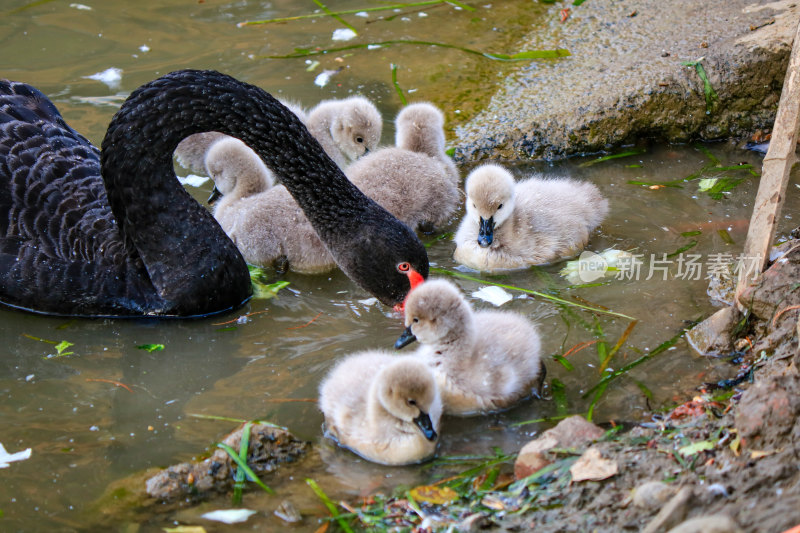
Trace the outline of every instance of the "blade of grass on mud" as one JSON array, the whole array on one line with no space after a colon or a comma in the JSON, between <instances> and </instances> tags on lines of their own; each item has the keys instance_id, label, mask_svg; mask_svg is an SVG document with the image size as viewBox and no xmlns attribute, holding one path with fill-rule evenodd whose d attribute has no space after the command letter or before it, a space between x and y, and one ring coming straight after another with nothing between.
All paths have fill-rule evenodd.
<instances>
[{"instance_id":1,"label":"blade of grass on mud","mask_svg":"<svg viewBox=\"0 0 800 533\"><path fill-rule=\"evenodd\" d=\"M621 347L627 340L634 328L639 321L635 320L630 322L620 337L617 342L608 353L605 358L601 363L599 370L601 374L605 371L614 355L618 352Z\"/></svg>"},{"instance_id":2,"label":"blade of grass on mud","mask_svg":"<svg viewBox=\"0 0 800 533\"><path fill-rule=\"evenodd\" d=\"M237 468L234 479L234 489L232 499L232 504L236 506L240 505L242 500L242 494L245 484L245 474L243 468ZM251 422L247 422L243 427L238 455L242 461L246 462L249 449L249 445Z\"/></svg>"},{"instance_id":3,"label":"blade of grass on mud","mask_svg":"<svg viewBox=\"0 0 800 533\"><path fill-rule=\"evenodd\" d=\"M610 315L631 320L635 320L634 318L611 310L605 310L588 306L575 302L570 301L538 291L531 290L478 278L457 272L437 267L432 267L431 271L450 276L468 280L484 284L488 284L511 290L518 291L540 297L551 301L570 306L597 313Z\"/></svg>"},{"instance_id":4,"label":"blade of grass on mud","mask_svg":"<svg viewBox=\"0 0 800 533\"><path fill-rule=\"evenodd\" d=\"M318 485L313 479L307 478L306 483L323 503L329 511L331 515L337 522L340 527L347 533L353 533L353 531L348 523L340 514L337 507L330 499L327 495Z\"/></svg>"},{"instance_id":5,"label":"blade of grass on mud","mask_svg":"<svg viewBox=\"0 0 800 533\"><path fill-rule=\"evenodd\" d=\"M592 166L596 164L611 160L644 154L647 151L644 149L635 149L619 153L605 156L599 157L593 160L582 163L578 166L582 168Z\"/></svg>"},{"instance_id":6,"label":"blade of grass on mud","mask_svg":"<svg viewBox=\"0 0 800 533\"><path fill-rule=\"evenodd\" d=\"M693 67L703 83L704 87L704 94L706 106L706 112L710 113L715 103L718 99L718 95L711 84L706 72L702 65L703 57L695 61L690 61L682 62L681 64L688 67Z\"/></svg>"},{"instance_id":7,"label":"blade of grass on mud","mask_svg":"<svg viewBox=\"0 0 800 533\"><path fill-rule=\"evenodd\" d=\"M718 234L725 243L730 245L734 245L735 243L734 239L730 236L729 232L725 229L721 229L717 230Z\"/></svg>"},{"instance_id":8,"label":"blade of grass on mud","mask_svg":"<svg viewBox=\"0 0 800 533\"><path fill-rule=\"evenodd\" d=\"M675 345L685 334L685 331L682 331L670 339L664 342L650 352L645 354L628 364L615 371L602 379L586 392L581 397L586 398L593 392L601 387L605 387L608 383L626 374L627 372Z\"/></svg>"},{"instance_id":9,"label":"blade of grass on mud","mask_svg":"<svg viewBox=\"0 0 800 533\"><path fill-rule=\"evenodd\" d=\"M408 104L407 100L399 83L397 79L397 65L393 63L391 65L391 76L393 85L398 95L403 106L409 105Z\"/></svg>"},{"instance_id":10,"label":"blade of grass on mud","mask_svg":"<svg viewBox=\"0 0 800 533\"><path fill-rule=\"evenodd\" d=\"M370 49L400 45L412 45L438 47L458 50L470 54L501 61L520 61L542 59L553 59L566 57L570 55L569 51L564 49L524 51L513 54L489 53L447 43L408 39L391 40L367 43L354 44L345 46L325 49L314 49L296 48L294 53L281 55L268 55L259 57L271 59L285 59L300 58L359 49Z\"/></svg>"},{"instance_id":11,"label":"blade of grass on mud","mask_svg":"<svg viewBox=\"0 0 800 533\"><path fill-rule=\"evenodd\" d=\"M237 466L243 470L249 480L253 482L269 494L274 494L274 491L260 480L260 479L247 464L246 461L241 459L236 451L225 443L217 443L218 447L226 451L231 458L237 465Z\"/></svg>"},{"instance_id":12,"label":"blade of grass on mud","mask_svg":"<svg viewBox=\"0 0 800 533\"><path fill-rule=\"evenodd\" d=\"M188 416L195 418L202 419L220 421L239 423L246 423L250 422L275 428L284 430L288 430L288 428L263 420L250 420L214 415L195 413L188 413Z\"/></svg>"}]
</instances>

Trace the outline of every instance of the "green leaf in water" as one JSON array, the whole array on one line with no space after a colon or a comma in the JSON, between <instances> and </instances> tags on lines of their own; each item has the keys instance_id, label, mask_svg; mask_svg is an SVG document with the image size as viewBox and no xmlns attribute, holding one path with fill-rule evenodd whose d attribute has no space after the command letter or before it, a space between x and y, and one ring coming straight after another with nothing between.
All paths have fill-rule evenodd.
<instances>
[{"instance_id":1,"label":"green leaf in water","mask_svg":"<svg viewBox=\"0 0 800 533\"><path fill-rule=\"evenodd\" d=\"M454 156L456 152L456 148L454 147L452 147L448 149L444 152L450 157L452 157Z\"/></svg>"},{"instance_id":2,"label":"green leaf in water","mask_svg":"<svg viewBox=\"0 0 800 533\"><path fill-rule=\"evenodd\" d=\"M331 514L345 533L353 533L352 529L349 525L347 521L342 518L336 506L313 479L307 478L306 482L309 486L328 509Z\"/></svg>"},{"instance_id":3,"label":"green leaf in water","mask_svg":"<svg viewBox=\"0 0 800 533\"><path fill-rule=\"evenodd\" d=\"M643 383L637 380L633 380L636 385L640 389L647 399L651 402L653 401L653 395L651 390Z\"/></svg>"},{"instance_id":4,"label":"green leaf in water","mask_svg":"<svg viewBox=\"0 0 800 533\"><path fill-rule=\"evenodd\" d=\"M698 230L696 230L692 231L682 232L680 235L683 237L690 237L697 236L702 234L702 231Z\"/></svg>"},{"instance_id":5,"label":"green leaf in water","mask_svg":"<svg viewBox=\"0 0 800 533\"><path fill-rule=\"evenodd\" d=\"M73 354L75 352L64 352L67 348L74 345L74 344L65 340L63 340L54 346L57 351L57 357L69 355Z\"/></svg>"},{"instance_id":6,"label":"green leaf in water","mask_svg":"<svg viewBox=\"0 0 800 533\"><path fill-rule=\"evenodd\" d=\"M551 382L551 392L556 408L556 412L558 416L565 416L568 411L568 404L566 394L566 388L564 384L557 379L553 378Z\"/></svg>"},{"instance_id":7,"label":"green leaf in water","mask_svg":"<svg viewBox=\"0 0 800 533\"><path fill-rule=\"evenodd\" d=\"M572 5L575 6L579 6L586 1L584 0L574 0Z\"/></svg>"},{"instance_id":8,"label":"green leaf in water","mask_svg":"<svg viewBox=\"0 0 800 533\"><path fill-rule=\"evenodd\" d=\"M397 65L393 63L391 65L391 74L392 82L398 95L403 106L409 105L402 89L399 84L397 80Z\"/></svg>"},{"instance_id":9,"label":"green leaf in water","mask_svg":"<svg viewBox=\"0 0 800 533\"><path fill-rule=\"evenodd\" d=\"M718 234L726 244L732 245L736 243L735 242L726 229L719 229L717 232Z\"/></svg>"},{"instance_id":10,"label":"green leaf in water","mask_svg":"<svg viewBox=\"0 0 800 533\"><path fill-rule=\"evenodd\" d=\"M138 344L137 349L145 350L151 353L155 351L160 351L165 349L165 345L163 344L142 344L144 345L139 345Z\"/></svg>"},{"instance_id":11,"label":"green leaf in water","mask_svg":"<svg viewBox=\"0 0 800 533\"><path fill-rule=\"evenodd\" d=\"M287 281L280 281L270 284L264 284L256 282L253 283L254 299L266 299L273 298L282 289L288 286L291 283Z\"/></svg>"},{"instance_id":12,"label":"green leaf in water","mask_svg":"<svg viewBox=\"0 0 800 533\"><path fill-rule=\"evenodd\" d=\"M603 162L620 158L628 157L645 153L647 151L644 149L635 149L619 153L600 157L590 161L585 162L580 164L579 167L586 167L594 165Z\"/></svg>"},{"instance_id":13,"label":"green leaf in water","mask_svg":"<svg viewBox=\"0 0 800 533\"><path fill-rule=\"evenodd\" d=\"M710 190L715 186L718 181L718 178L707 178L701 179L698 183L698 190L701 192L706 192Z\"/></svg>"},{"instance_id":14,"label":"green leaf in water","mask_svg":"<svg viewBox=\"0 0 800 533\"><path fill-rule=\"evenodd\" d=\"M626 165L623 167L628 168L643 168L643 165L641 164L629 164L631 165Z\"/></svg>"},{"instance_id":15,"label":"green leaf in water","mask_svg":"<svg viewBox=\"0 0 800 533\"><path fill-rule=\"evenodd\" d=\"M685 245L679 248L665 257L669 258L674 257L680 254L689 250L698 244L698 241L694 240Z\"/></svg>"}]
</instances>

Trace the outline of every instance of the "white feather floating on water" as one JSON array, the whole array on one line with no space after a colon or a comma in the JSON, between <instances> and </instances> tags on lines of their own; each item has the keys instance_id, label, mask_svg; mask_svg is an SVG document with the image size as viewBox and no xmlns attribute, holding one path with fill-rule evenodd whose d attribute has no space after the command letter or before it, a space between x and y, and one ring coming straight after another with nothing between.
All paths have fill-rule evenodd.
<instances>
[{"instance_id":1,"label":"white feather floating on water","mask_svg":"<svg viewBox=\"0 0 800 533\"><path fill-rule=\"evenodd\" d=\"M357 33L351 29L347 28L339 29L334 30L332 37L332 41L348 41L352 39L357 36Z\"/></svg>"},{"instance_id":2,"label":"white feather floating on water","mask_svg":"<svg viewBox=\"0 0 800 533\"><path fill-rule=\"evenodd\" d=\"M512 295L500 287L496 286L486 286L472 293L472 296L488 302L498 307L513 299Z\"/></svg>"},{"instance_id":3,"label":"white feather floating on water","mask_svg":"<svg viewBox=\"0 0 800 533\"><path fill-rule=\"evenodd\" d=\"M32 454L32 449L28 448L25 450L11 454L9 454L0 442L0 468L5 468L9 467L11 462L16 462L26 460L30 458Z\"/></svg>"},{"instance_id":4,"label":"white feather floating on water","mask_svg":"<svg viewBox=\"0 0 800 533\"><path fill-rule=\"evenodd\" d=\"M184 177L178 177L179 182L183 185L189 185L193 187L199 187L208 181L211 178L190 174Z\"/></svg>"},{"instance_id":5,"label":"white feather floating on water","mask_svg":"<svg viewBox=\"0 0 800 533\"><path fill-rule=\"evenodd\" d=\"M118 87L122 77L122 69L112 67L100 72L88 76L84 76L85 79L90 79L102 82L113 89Z\"/></svg>"},{"instance_id":6,"label":"white feather floating on water","mask_svg":"<svg viewBox=\"0 0 800 533\"><path fill-rule=\"evenodd\" d=\"M256 511L247 509L229 509L225 510L218 510L206 513L200 516L203 518L228 524L241 523L247 521L249 517L256 513Z\"/></svg>"}]
</instances>

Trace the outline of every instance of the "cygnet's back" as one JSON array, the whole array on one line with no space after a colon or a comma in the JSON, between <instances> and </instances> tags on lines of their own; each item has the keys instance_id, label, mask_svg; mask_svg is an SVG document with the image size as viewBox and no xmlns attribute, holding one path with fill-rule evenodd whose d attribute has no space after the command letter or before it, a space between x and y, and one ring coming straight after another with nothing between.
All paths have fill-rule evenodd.
<instances>
[{"instance_id":1,"label":"cygnet's back","mask_svg":"<svg viewBox=\"0 0 800 533\"><path fill-rule=\"evenodd\" d=\"M353 96L342 100L325 100L316 105L308 114L307 126L312 135L318 140L328 155L342 168L354 161L369 151L376 149L380 141L382 130L382 117L373 103L363 96Z\"/></svg>"},{"instance_id":2,"label":"cygnet's back","mask_svg":"<svg viewBox=\"0 0 800 533\"><path fill-rule=\"evenodd\" d=\"M290 270L301 273L311 274L325 272L335 268L336 263L320 239L300 207L285 187L280 184L266 191L248 197L231 204L229 208L215 214L222 227L237 246L248 263L261 266L274 267L279 271Z\"/></svg>"},{"instance_id":3,"label":"cygnet's back","mask_svg":"<svg viewBox=\"0 0 800 533\"><path fill-rule=\"evenodd\" d=\"M425 362L413 357L398 357L385 352L369 351L349 356L337 364L321 383L319 405L324 415L327 433L341 444L370 461L395 465L419 462L431 456L435 451L442 408L434 377Z\"/></svg>"},{"instance_id":4,"label":"cygnet's back","mask_svg":"<svg viewBox=\"0 0 800 533\"><path fill-rule=\"evenodd\" d=\"M547 178L537 174L517 184L508 171L498 165L488 164L473 170L466 180L465 187L467 193L466 214L454 238L457 246L454 256L456 261L472 268L488 271L523 268L532 265L545 263L572 256L587 243L591 232L601 223L608 211L608 202L594 184L565 178Z\"/></svg>"},{"instance_id":5,"label":"cygnet's back","mask_svg":"<svg viewBox=\"0 0 800 533\"><path fill-rule=\"evenodd\" d=\"M532 323L518 313L495 311L473 311L456 286L445 280L429 280L411 291L405 303L405 322L407 330L398 342L399 347L415 339L422 343L415 355L427 360L434 370L443 399L445 414L468 415L494 411L506 408L539 389L544 378L540 336Z\"/></svg>"},{"instance_id":6,"label":"cygnet's back","mask_svg":"<svg viewBox=\"0 0 800 533\"><path fill-rule=\"evenodd\" d=\"M455 211L460 198L458 187L459 177L455 165L445 153L443 122L443 114L434 106L427 103L417 103L405 107L397 116L396 147L384 148L361 158L346 169L346 175L356 186L398 218L412 228L421 227L425 232L446 223Z\"/></svg>"}]
</instances>

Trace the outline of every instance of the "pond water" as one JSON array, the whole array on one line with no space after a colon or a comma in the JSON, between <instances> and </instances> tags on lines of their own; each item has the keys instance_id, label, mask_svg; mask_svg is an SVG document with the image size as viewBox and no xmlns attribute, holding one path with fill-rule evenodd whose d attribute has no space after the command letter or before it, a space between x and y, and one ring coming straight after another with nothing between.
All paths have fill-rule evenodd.
<instances>
[{"instance_id":1,"label":"pond water","mask_svg":"<svg viewBox=\"0 0 800 533\"><path fill-rule=\"evenodd\" d=\"M262 512L233 529L280 530L286 525L271 513L286 498L307 516L297 531L315 531L326 511L303 480L311 477L335 500L432 480L438 471L428 466L389 468L372 465L332 445L321 437L322 418L314 402L318 383L337 358L360 349L391 346L402 329L401 316L374 302L339 272L320 276L284 275L291 284L272 300L254 300L230 314L198 320L75 320L41 317L0 308L0 383L1 443L11 452L32 448L32 457L1 471L0 530L98 530L153 531L178 523L201 524L211 532L217 526L198 517L202 512L231 506L225 497L188 509L117 509L113 498L94 503L118 483L151 467L165 466L203 455L237 424L194 415L269 420L314 443L314 451L296 467L264 478L279 495L248 491L243 505ZM698 179L678 187L648 188L628 181L665 182L691 176L717 158L724 166L745 162L760 170L760 156L726 144L700 146L643 146L640 154L583 167L592 157L553 164L512 162L518 177L533 170L593 181L610 198L612 212L587 247L595 252L614 247L643 255L640 275L576 289L560 276L561 263L495 277L471 273L483 281L451 278L469 295L490 281L545 292L575 303L606 308L636 320L584 311L520 292L502 308L525 314L537 323L543 335L551 397L556 381L564 385L563 401L529 401L493 417L445 418L438 456L488 455L495 449L512 452L553 422L518 423L593 409L594 421L638 421L693 391L700 383L731 375L736 369L726 361L697 357L682 340L610 384L595 405L585 393L602 378L599 358L629 332L608 366L616 370L672 339L690 322L714 312L705 278L719 259L739 256L759 180L743 170L725 173L707 168L701 177L744 178L719 200L698 189ZM384 141L392 139L391 120L401 104L391 82L391 63L398 64L398 81L410 98L439 103L450 120L469 113L477 95L490 90L499 67L452 49L399 46L296 59L264 59L300 48L341 46L330 37L343 24L324 18L239 28L236 22L311 13L314 2L122 1L84 3L6 1L0 35L4 55L2 76L31 83L50 95L73 127L99 145L112 113L130 91L160 74L183 67L215 68L310 106L320 100L359 92L373 99L388 121ZM508 52L515 32L541 22L529 3L504 2L467 12L441 4L347 18L361 33L353 42L364 43L403 38L453 43L476 49ZM433 266L457 274L450 239L425 236ZM797 227L798 194L788 195L778 235ZM123 70L118 86L86 78L112 67ZM587 341L598 341L567 356L571 370L551 358ZM314 85L318 73L342 67L327 86ZM379 3L342 1L336 9L355 9ZM686 254L695 254L699 270L684 272ZM211 189L208 183L192 191L201 202ZM163 343L164 350L148 352L138 346ZM492 305L470 296L476 308ZM796 174L789 188L799 187Z\"/></svg>"}]
</instances>

